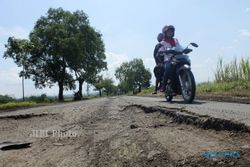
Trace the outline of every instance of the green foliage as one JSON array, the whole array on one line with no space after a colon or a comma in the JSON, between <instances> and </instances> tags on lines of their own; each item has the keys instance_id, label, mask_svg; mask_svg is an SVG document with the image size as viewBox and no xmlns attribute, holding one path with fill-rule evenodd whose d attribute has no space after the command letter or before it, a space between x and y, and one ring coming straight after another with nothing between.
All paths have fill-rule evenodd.
<instances>
[{"instance_id":1,"label":"green foliage","mask_svg":"<svg viewBox=\"0 0 250 167\"><path fill-rule=\"evenodd\" d=\"M112 94L110 93L115 93L116 87L113 83L113 80L110 78L105 78L102 82L104 90L107 94L108 95Z\"/></svg>"},{"instance_id":2,"label":"green foliage","mask_svg":"<svg viewBox=\"0 0 250 167\"><path fill-rule=\"evenodd\" d=\"M101 71L107 68L104 44L103 42L101 33L96 31L89 23L88 16L82 11L71 12L66 11L61 8L54 9L50 8L45 16L40 17L36 23L34 28L29 36L30 40L17 39L10 37L6 46L7 49L4 55L5 58L12 58L18 66L23 66L24 70L19 74L24 76L27 78L31 78L35 83L36 88L52 87L54 84L58 84L59 88L59 95L58 100L63 101L63 90L71 90L76 88L75 81L79 81L79 92L82 93L82 85L84 81L93 82L92 79Z\"/></svg>"},{"instance_id":3,"label":"green foliage","mask_svg":"<svg viewBox=\"0 0 250 167\"><path fill-rule=\"evenodd\" d=\"M152 91L153 93L155 88L156 87L152 86L150 87L149 87L145 89L144 89L138 94L139 96L152 95Z\"/></svg>"},{"instance_id":4,"label":"green foliage","mask_svg":"<svg viewBox=\"0 0 250 167\"><path fill-rule=\"evenodd\" d=\"M249 58L244 59L243 57L239 62L238 62L236 58L231 62L229 64L225 64L224 65L222 57L221 59L220 57L217 66L217 68L215 74L215 82L219 83L224 82L230 82L234 81L243 80L250 81L250 62Z\"/></svg>"},{"instance_id":5,"label":"green foliage","mask_svg":"<svg viewBox=\"0 0 250 167\"><path fill-rule=\"evenodd\" d=\"M1 103L5 103L15 100L13 98L7 95L0 95L0 105Z\"/></svg>"},{"instance_id":6,"label":"green foliage","mask_svg":"<svg viewBox=\"0 0 250 167\"><path fill-rule=\"evenodd\" d=\"M113 82L112 78L103 78L102 76L98 76L96 79L96 83L94 83L94 85L97 91L98 89L99 93L99 96L102 96L101 92L102 94L102 90L103 91L107 93L107 96L112 95L110 94L116 95L118 90L117 88L118 87L114 85L114 80Z\"/></svg>"},{"instance_id":7,"label":"green foliage","mask_svg":"<svg viewBox=\"0 0 250 167\"><path fill-rule=\"evenodd\" d=\"M6 50L3 57L6 59L7 58L12 58L17 65L19 67L23 67L23 69L26 69L30 65L28 59L30 58L28 57L33 46L31 42L29 40L23 39L17 39L14 37L9 37L6 46L5 44ZM21 78L21 76L25 76L26 79L27 77L28 79L29 75L26 71L21 71L19 74Z\"/></svg>"},{"instance_id":8,"label":"green foliage","mask_svg":"<svg viewBox=\"0 0 250 167\"><path fill-rule=\"evenodd\" d=\"M250 81L242 80L238 80L240 81L224 82L205 83L199 84L197 85L197 89L196 89L198 93L229 93L233 95L250 95Z\"/></svg>"},{"instance_id":9,"label":"green foliage","mask_svg":"<svg viewBox=\"0 0 250 167\"><path fill-rule=\"evenodd\" d=\"M46 97L48 96L45 94L40 95L42 96L30 96L30 97L25 99L26 101L30 101L38 103L51 103L55 101L53 98Z\"/></svg>"},{"instance_id":10,"label":"green foliage","mask_svg":"<svg viewBox=\"0 0 250 167\"><path fill-rule=\"evenodd\" d=\"M133 59L132 61L128 62L123 62L121 66L117 68L115 74L116 78L120 80L120 84L118 86L119 89L123 92L133 91L135 94L135 92L137 88L139 93L142 90L140 89L149 87L150 85L151 74L149 69L146 69L143 63L142 59Z\"/></svg>"},{"instance_id":11,"label":"green foliage","mask_svg":"<svg viewBox=\"0 0 250 167\"><path fill-rule=\"evenodd\" d=\"M7 102L9 103L1 104L0 105L0 110L10 109L14 108L27 107L36 106L36 103L34 102Z\"/></svg>"}]
</instances>

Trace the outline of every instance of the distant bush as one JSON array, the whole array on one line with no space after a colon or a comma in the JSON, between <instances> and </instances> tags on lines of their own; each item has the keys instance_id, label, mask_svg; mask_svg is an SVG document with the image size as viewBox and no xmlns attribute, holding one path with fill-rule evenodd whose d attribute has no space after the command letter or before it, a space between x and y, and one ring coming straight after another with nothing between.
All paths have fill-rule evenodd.
<instances>
[{"instance_id":1,"label":"distant bush","mask_svg":"<svg viewBox=\"0 0 250 167\"><path fill-rule=\"evenodd\" d=\"M7 95L0 95L0 103L6 103L14 100L16 100L11 97Z\"/></svg>"},{"instance_id":2,"label":"distant bush","mask_svg":"<svg viewBox=\"0 0 250 167\"><path fill-rule=\"evenodd\" d=\"M30 101L38 103L50 103L55 101L55 99L49 97L48 98L46 94L42 94L41 96L30 96L30 97L25 99L26 101Z\"/></svg>"}]
</instances>

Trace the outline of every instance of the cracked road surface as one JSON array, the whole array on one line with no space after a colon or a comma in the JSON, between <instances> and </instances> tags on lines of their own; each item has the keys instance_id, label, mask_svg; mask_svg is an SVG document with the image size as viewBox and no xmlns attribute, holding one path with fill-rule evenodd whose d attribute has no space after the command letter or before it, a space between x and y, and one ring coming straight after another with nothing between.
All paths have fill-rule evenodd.
<instances>
[{"instance_id":1,"label":"cracked road surface","mask_svg":"<svg viewBox=\"0 0 250 167\"><path fill-rule=\"evenodd\" d=\"M211 102L205 101L197 101L193 104L189 105L185 104L178 100L170 104L159 98L121 96L119 97L101 98L97 99L29 109L10 112L0 113L0 143L7 142L27 142L32 143L31 147L23 149L0 151L0 166L49 166L87 166L108 166L129 166L133 167L138 166L250 166L250 135L249 131L250 111L250 105L244 104ZM232 151L240 153L240 157L214 158L207 158L201 155L207 151ZM215 124L223 127L216 130Z\"/></svg>"}]
</instances>

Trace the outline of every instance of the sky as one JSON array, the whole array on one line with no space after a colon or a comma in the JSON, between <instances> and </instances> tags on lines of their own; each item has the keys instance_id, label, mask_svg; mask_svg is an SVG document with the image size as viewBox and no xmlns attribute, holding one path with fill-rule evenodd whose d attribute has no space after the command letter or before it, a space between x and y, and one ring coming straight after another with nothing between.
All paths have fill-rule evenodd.
<instances>
[{"instance_id":1,"label":"sky","mask_svg":"<svg viewBox=\"0 0 250 167\"><path fill-rule=\"evenodd\" d=\"M192 42L199 44L199 48L194 48L190 56L192 64L192 69L197 83L209 81L213 81L216 68L219 56L226 62L230 62L235 58L250 58L250 1L246 0L191 0L187 1L181 0L105 0L21 0L0 0L0 94L6 94L18 98L22 96L21 79L18 74L21 69L16 66L12 59L4 59L3 56L8 37L13 36L17 38L28 38L29 33L32 31L36 22L41 16L45 16L49 8L56 8L61 7L72 12L78 10L82 10L89 16L90 24L97 30L103 34L108 65L108 71L104 71L104 76L111 77L115 80L114 73L115 69L125 61L129 61L135 58L139 58L143 59L145 65L153 74L153 70L155 63L152 55L154 47L157 42L156 38L164 25L174 25L176 29L175 36L183 47ZM59 88L55 85L52 89L35 89L34 84L31 80L25 80L25 96L36 95L43 93L53 96L57 96ZM152 75L152 83L156 82L154 76ZM72 94L74 91L68 91L64 94Z\"/></svg>"}]
</instances>

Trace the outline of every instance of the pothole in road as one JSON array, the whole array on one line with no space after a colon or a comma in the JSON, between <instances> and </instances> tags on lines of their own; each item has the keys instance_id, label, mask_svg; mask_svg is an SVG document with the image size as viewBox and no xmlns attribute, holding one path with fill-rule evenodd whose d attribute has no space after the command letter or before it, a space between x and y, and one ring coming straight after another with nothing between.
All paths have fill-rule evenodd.
<instances>
[{"instance_id":1,"label":"pothole in road","mask_svg":"<svg viewBox=\"0 0 250 167\"><path fill-rule=\"evenodd\" d=\"M159 112L171 118L174 122L179 123L181 123L193 125L199 128L206 129L211 129L219 131L222 130L232 131L239 132L245 132L250 133L250 128L244 124L243 123L239 123L229 120L211 117L209 116L198 116L197 114L193 114L190 112L184 112L180 109L174 108L151 107L147 107L142 105L131 105L124 107L124 109L120 112L124 111L129 108L134 107L142 109L145 113L150 113Z\"/></svg>"},{"instance_id":2,"label":"pothole in road","mask_svg":"<svg viewBox=\"0 0 250 167\"><path fill-rule=\"evenodd\" d=\"M127 121L131 122L129 127L130 135L126 137L134 142L138 142L144 151L140 151L146 153L150 157L150 152L153 151L165 153L169 156L165 164L160 164L160 166L238 166L246 166L250 164L250 158L249 138L249 134L245 125L238 124L231 121L227 122L228 120L214 119L208 116L204 117L200 117L186 112L182 112L178 109L172 108L169 109L157 107L147 107L139 105L130 105L121 110L127 117ZM211 152L215 151L222 153L238 152L241 157L223 157L207 158L201 154L206 151ZM155 142L162 146L157 149L153 148L148 150L144 147L150 145ZM153 161L158 160L157 156L163 158L164 156L159 153L154 155L156 159L153 158ZM144 142L139 142L137 138L150 139L142 144ZM127 149L136 148L128 144ZM223 124L217 129L218 124ZM144 161L150 161L149 157ZM140 149L136 149L138 154ZM248 147L243 148L244 144ZM139 157L137 154L133 157ZM129 153L134 151L126 151ZM140 163L140 166L145 165ZM137 137L134 136L135 132Z\"/></svg>"}]
</instances>

